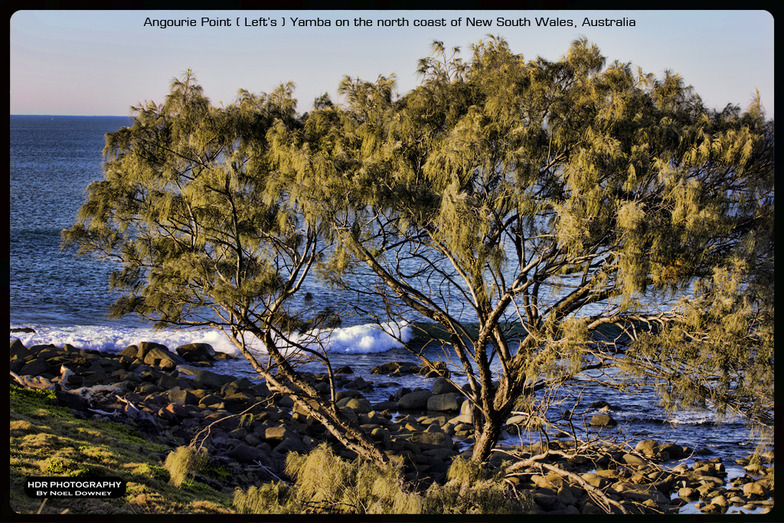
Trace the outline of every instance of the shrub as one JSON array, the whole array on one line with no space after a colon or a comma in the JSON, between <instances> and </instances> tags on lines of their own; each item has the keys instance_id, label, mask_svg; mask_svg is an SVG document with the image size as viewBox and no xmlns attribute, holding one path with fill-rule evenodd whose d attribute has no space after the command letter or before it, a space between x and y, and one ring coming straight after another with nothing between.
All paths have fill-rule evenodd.
<instances>
[{"instance_id":1,"label":"shrub","mask_svg":"<svg viewBox=\"0 0 784 523\"><path fill-rule=\"evenodd\" d=\"M304 506L317 512L375 514L388 513L418 513L421 509L421 501L419 495L406 491L402 477L401 464L397 463L382 466L370 461L358 459L351 461L346 461L335 455L327 445L323 444L306 455L288 454L286 472L296 479L296 494Z\"/></svg>"},{"instance_id":2,"label":"shrub","mask_svg":"<svg viewBox=\"0 0 784 523\"><path fill-rule=\"evenodd\" d=\"M407 488L403 480L401 460L383 466L361 459L349 461L337 457L325 443L305 455L290 453L287 457L286 471L295 481L289 486L281 482L269 483L246 490L236 489L234 495L234 508L243 513L320 513L363 514L478 513L530 513L533 505L527 498L519 498L505 487L501 477L488 474L481 465L459 458L455 459L448 472L446 485L433 484L423 495Z\"/></svg>"},{"instance_id":3,"label":"shrub","mask_svg":"<svg viewBox=\"0 0 784 523\"><path fill-rule=\"evenodd\" d=\"M243 513L260 514L272 514L295 513L301 512L299 505L288 486L281 482L276 482L272 483L265 483L258 487L252 485L246 492L238 487L234 492L233 502L234 508Z\"/></svg>"},{"instance_id":4,"label":"shrub","mask_svg":"<svg viewBox=\"0 0 784 523\"><path fill-rule=\"evenodd\" d=\"M447 473L447 483L442 486L435 483L426 491L423 512L428 513L459 514L481 514L504 513L510 514L531 513L533 508L532 500L527 497L521 497L506 487L503 481L503 473L491 474L477 462L457 457L453 461Z\"/></svg>"},{"instance_id":5,"label":"shrub","mask_svg":"<svg viewBox=\"0 0 784 523\"><path fill-rule=\"evenodd\" d=\"M179 488L190 473L194 473L198 472L205 466L209 459L208 453L204 449L197 451L191 447L179 447L167 455L164 466L169 472L170 476L170 483Z\"/></svg>"}]
</instances>

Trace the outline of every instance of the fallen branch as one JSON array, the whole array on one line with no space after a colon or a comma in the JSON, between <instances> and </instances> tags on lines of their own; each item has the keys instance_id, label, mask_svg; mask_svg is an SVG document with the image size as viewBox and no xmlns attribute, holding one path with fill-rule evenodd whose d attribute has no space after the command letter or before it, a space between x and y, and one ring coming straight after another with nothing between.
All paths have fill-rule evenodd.
<instances>
[{"instance_id":1,"label":"fallen branch","mask_svg":"<svg viewBox=\"0 0 784 523\"><path fill-rule=\"evenodd\" d=\"M255 403L246 409L239 413L228 415L214 421L198 432L192 439L188 446L195 447L198 452L201 450L206 440L209 436L213 425L234 417L242 416L260 405L273 401L273 398L269 398ZM196 448L195 445L201 435L206 431L207 433Z\"/></svg>"}]
</instances>

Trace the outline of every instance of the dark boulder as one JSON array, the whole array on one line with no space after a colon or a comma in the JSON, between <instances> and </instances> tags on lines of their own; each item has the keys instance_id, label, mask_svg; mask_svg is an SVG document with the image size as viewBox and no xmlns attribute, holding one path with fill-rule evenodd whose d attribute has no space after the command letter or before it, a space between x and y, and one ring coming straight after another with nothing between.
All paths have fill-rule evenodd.
<instances>
[{"instance_id":1,"label":"dark boulder","mask_svg":"<svg viewBox=\"0 0 784 523\"><path fill-rule=\"evenodd\" d=\"M191 343L175 348L176 353L186 361L190 363L205 362L210 362L215 360L215 352L212 346L206 343Z\"/></svg>"},{"instance_id":2,"label":"dark boulder","mask_svg":"<svg viewBox=\"0 0 784 523\"><path fill-rule=\"evenodd\" d=\"M402 410L426 410L428 405L428 401L432 394L430 390L419 389L404 395L398 400L398 407Z\"/></svg>"}]
</instances>

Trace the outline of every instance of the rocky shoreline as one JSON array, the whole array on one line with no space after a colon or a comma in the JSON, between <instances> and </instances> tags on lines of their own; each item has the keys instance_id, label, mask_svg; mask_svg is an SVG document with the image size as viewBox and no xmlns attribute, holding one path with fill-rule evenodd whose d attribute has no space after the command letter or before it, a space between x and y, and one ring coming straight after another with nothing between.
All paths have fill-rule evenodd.
<instances>
[{"instance_id":1,"label":"rocky shoreline","mask_svg":"<svg viewBox=\"0 0 784 523\"><path fill-rule=\"evenodd\" d=\"M211 461L227 472L220 478L197 475L195 479L227 492L269 481L285 480L285 459L289 452L307 452L323 441L331 443L343 458L355 457L288 398L270 390L263 382L219 374L209 370L216 359L228 357L205 344L190 344L171 350L160 344L143 342L116 353L47 345L25 347L19 339L10 341L11 383L33 388L54 390L59 403L83 418L102 418L129 423L173 449L192 443L208 449ZM710 515L737 512L768 513L772 508L774 494L772 452L737 462L746 469L743 476L730 479L720 458L694 460L690 466L682 463L669 469L660 464L690 457L694 449L645 439L632 448L611 447L574 449L581 445L573 440L551 441L548 445L496 449L488 462L489 467L517 465L507 479L508 486L533 498L537 513L584 514L611 512L650 513L677 513L685 504L697 501L695 508ZM370 403L363 393L375 386L346 367L336 370L338 406L390 454L404 457L406 479L424 489L433 482L444 483L451 458L466 453L472 442L473 429L465 401L442 376L446 369L421 367L401 362L391 362L375 367L371 373L390 378L415 372L433 379L430 389L397 389L386 402ZM327 376L309 374L307 379L323 394L329 393ZM511 431L520 420L510 418L507 429ZM595 424L612 422L610 418Z\"/></svg>"}]
</instances>

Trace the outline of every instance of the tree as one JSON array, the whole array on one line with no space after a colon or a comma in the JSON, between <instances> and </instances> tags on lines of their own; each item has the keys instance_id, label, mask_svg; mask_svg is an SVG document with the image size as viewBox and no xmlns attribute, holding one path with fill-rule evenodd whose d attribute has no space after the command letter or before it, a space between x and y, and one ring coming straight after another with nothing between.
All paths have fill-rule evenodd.
<instances>
[{"instance_id":1,"label":"tree","mask_svg":"<svg viewBox=\"0 0 784 523\"><path fill-rule=\"evenodd\" d=\"M134 108L133 125L106 135L104 179L91 184L75 225L62 233L64 244L77 244L81 254L94 254L118 262L119 268L112 274L111 287L121 293L110 312L115 317L133 313L154 322L156 326L212 327L223 331L273 389L291 396L315 419L319 421L346 446L366 458L383 462L388 459L359 427L336 408L331 366L323 350L292 335L319 326L318 316L309 317L307 307L293 302L325 248L320 241L323 226L317 217L306 214L288 190L289 184L273 167L274 150L266 135L273 127L295 129L300 125L295 109L292 84L283 85L268 95L255 96L243 90L234 104L220 109L212 106L190 71L172 82L170 93L163 104L148 103ZM324 399L296 368L296 361L304 358L320 362L329 374L333 395Z\"/></svg>"},{"instance_id":2,"label":"tree","mask_svg":"<svg viewBox=\"0 0 784 523\"><path fill-rule=\"evenodd\" d=\"M334 247L323 267L333 282L370 299L382 295L389 317L405 320L425 319L443 330L444 355L465 375L465 383L453 380L473 406L475 433L474 460L487 459L513 409L537 410L537 391L554 388L588 371L614 368L643 374L663 385L660 390L675 406L703 399L746 413L752 420L769 425L772 392L773 148L772 122L766 122L758 99L743 113L731 106L721 111L709 110L678 75L668 72L660 80L625 63L607 63L597 48L581 38L559 61L525 60L498 37L474 45L469 64L436 41L433 56L420 61L421 85L395 100L393 78L379 77L375 83L346 77L339 87L347 105L318 108L309 114L302 128L278 128L279 167L299 183L322 185L328 196L303 204L331 225Z\"/></svg>"}]
</instances>

